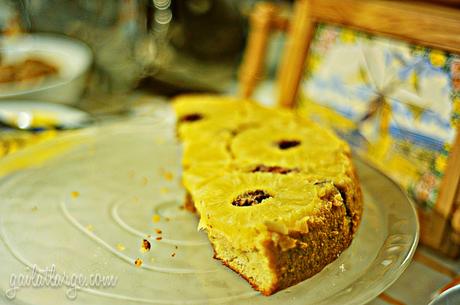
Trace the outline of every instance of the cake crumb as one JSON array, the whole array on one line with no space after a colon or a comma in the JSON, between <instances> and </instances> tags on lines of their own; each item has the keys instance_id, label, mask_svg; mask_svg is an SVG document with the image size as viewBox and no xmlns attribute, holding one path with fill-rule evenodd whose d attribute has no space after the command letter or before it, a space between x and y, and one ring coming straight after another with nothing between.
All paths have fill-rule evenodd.
<instances>
[{"instance_id":1,"label":"cake crumb","mask_svg":"<svg viewBox=\"0 0 460 305\"><path fill-rule=\"evenodd\" d=\"M137 267L141 267L142 263L143 263L142 259L138 258L134 261L135 266Z\"/></svg>"},{"instance_id":2,"label":"cake crumb","mask_svg":"<svg viewBox=\"0 0 460 305\"><path fill-rule=\"evenodd\" d=\"M78 191L72 191L71 193L71 197L74 199L78 198L80 194Z\"/></svg>"},{"instance_id":3,"label":"cake crumb","mask_svg":"<svg viewBox=\"0 0 460 305\"><path fill-rule=\"evenodd\" d=\"M151 245L149 241L145 239L143 239L141 247L141 252L145 252L143 253L150 251L151 247Z\"/></svg>"},{"instance_id":4,"label":"cake crumb","mask_svg":"<svg viewBox=\"0 0 460 305\"><path fill-rule=\"evenodd\" d=\"M151 234L147 234L146 236L147 238L151 238L153 236Z\"/></svg>"},{"instance_id":5,"label":"cake crumb","mask_svg":"<svg viewBox=\"0 0 460 305\"><path fill-rule=\"evenodd\" d=\"M124 251L126 249L124 245L121 243L117 243L116 246L117 250L122 251Z\"/></svg>"},{"instance_id":6,"label":"cake crumb","mask_svg":"<svg viewBox=\"0 0 460 305\"><path fill-rule=\"evenodd\" d=\"M170 218L169 217L165 217L165 221L169 222L170 220Z\"/></svg>"},{"instance_id":7,"label":"cake crumb","mask_svg":"<svg viewBox=\"0 0 460 305\"><path fill-rule=\"evenodd\" d=\"M162 240L162 237L156 237L157 242L158 241Z\"/></svg>"},{"instance_id":8,"label":"cake crumb","mask_svg":"<svg viewBox=\"0 0 460 305\"><path fill-rule=\"evenodd\" d=\"M178 249L178 247L179 246L175 245L175 249Z\"/></svg>"},{"instance_id":9,"label":"cake crumb","mask_svg":"<svg viewBox=\"0 0 460 305\"><path fill-rule=\"evenodd\" d=\"M172 181L174 177L172 172L166 170L162 170L162 174L164 179L168 181Z\"/></svg>"},{"instance_id":10,"label":"cake crumb","mask_svg":"<svg viewBox=\"0 0 460 305\"><path fill-rule=\"evenodd\" d=\"M162 230L158 229L155 229L155 232L158 234L162 234Z\"/></svg>"},{"instance_id":11,"label":"cake crumb","mask_svg":"<svg viewBox=\"0 0 460 305\"><path fill-rule=\"evenodd\" d=\"M171 255L171 257L175 257L176 255L176 253L174 251Z\"/></svg>"},{"instance_id":12,"label":"cake crumb","mask_svg":"<svg viewBox=\"0 0 460 305\"><path fill-rule=\"evenodd\" d=\"M156 223L160 221L160 216L157 214L156 214L152 216L152 220L155 224Z\"/></svg>"}]
</instances>

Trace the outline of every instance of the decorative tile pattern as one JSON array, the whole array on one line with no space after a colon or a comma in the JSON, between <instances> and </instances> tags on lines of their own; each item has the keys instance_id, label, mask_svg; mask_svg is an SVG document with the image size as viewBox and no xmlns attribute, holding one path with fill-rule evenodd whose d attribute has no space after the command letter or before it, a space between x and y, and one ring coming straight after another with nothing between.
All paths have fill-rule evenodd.
<instances>
[{"instance_id":1,"label":"decorative tile pattern","mask_svg":"<svg viewBox=\"0 0 460 305\"><path fill-rule=\"evenodd\" d=\"M444 172L450 147L455 136L455 127L460 123L460 57L437 50L416 46L392 39L379 37L348 29L327 25L320 25L316 32L307 61L306 77L301 86L302 94L300 109L315 119L331 125L359 151L365 154L405 188L412 198L422 205L432 207L435 203L440 182Z\"/></svg>"}]
</instances>

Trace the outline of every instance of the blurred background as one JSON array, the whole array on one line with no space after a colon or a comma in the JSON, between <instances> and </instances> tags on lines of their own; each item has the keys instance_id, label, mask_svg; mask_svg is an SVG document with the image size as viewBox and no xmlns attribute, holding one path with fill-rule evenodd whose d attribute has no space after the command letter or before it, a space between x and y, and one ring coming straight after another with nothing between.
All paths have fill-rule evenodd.
<instances>
[{"instance_id":1,"label":"blurred background","mask_svg":"<svg viewBox=\"0 0 460 305\"><path fill-rule=\"evenodd\" d=\"M54 50L44 50L59 53L68 41L59 41L59 34L85 43L90 49L90 54L82 54L76 52L75 56L85 56L91 58L82 61L91 63L78 73L85 74L85 84L81 87L83 99L72 96L65 100L52 99L58 102L76 105L85 109L94 109L98 108L111 109L124 106L123 95L135 89L141 89L164 95L172 95L186 91L203 91L220 92L232 90L238 66L244 49L248 28L248 16L256 1L216 0L195 0L185 1L163 0L114 0L100 1L80 0L76 1L64 0L0 0L0 32L2 36L0 43L1 56L4 66L8 60L7 54L19 49L30 48L27 43L19 41L23 33L53 33ZM275 1L289 9L290 1ZM0 96L9 90L0 88ZM31 48L40 49L39 41ZM41 37L34 37L37 41Z\"/></svg>"},{"instance_id":2,"label":"blurred background","mask_svg":"<svg viewBox=\"0 0 460 305\"><path fill-rule=\"evenodd\" d=\"M89 50L74 50L71 58L79 58L79 66L67 71L68 67L59 67L60 63L55 62L58 75L68 80L80 77L79 83L67 86L65 91L72 90L58 97L53 93L38 96L58 103L71 104L90 111L117 111L126 107L125 95L136 88L169 96L188 91L236 92L236 76L245 46L248 30L248 18L257 0L238 1L234 0L110 0L102 1L80 0L0 0L0 63L4 66L12 61L17 62L20 53L35 53L32 57L42 56L48 53L66 53L72 43L84 42L85 46L74 47L80 49L88 46ZM264 77L270 78L274 77L284 41L283 34L271 38ZM7 80L0 80L0 98L30 98L38 95L17 95L18 88L9 86ZM37 91L41 85L53 85L47 78L20 86L21 91ZM269 1L280 6L289 14L293 0ZM454 0L436 0L424 2L436 2L446 6L460 6L459 2ZM48 33L52 37L42 37L33 33ZM2 68L0 72L7 75L12 71ZM56 56L49 56L51 61L56 61ZM67 65L71 62L68 58L63 60ZM27 32L33 37L25 37ZM21 60L27 59L25 54Z\"/></svg>"}]
</instances>

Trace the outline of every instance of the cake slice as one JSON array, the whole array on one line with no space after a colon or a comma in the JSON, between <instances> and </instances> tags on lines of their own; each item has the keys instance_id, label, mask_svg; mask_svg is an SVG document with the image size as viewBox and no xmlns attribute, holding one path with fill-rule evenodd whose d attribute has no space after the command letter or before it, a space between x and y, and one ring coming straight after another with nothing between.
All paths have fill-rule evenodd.
<instances>
[{"instance_id":1,"label":"cake slice","mask_svg":"<svg viewBox=\"0 0 460 305\"><path fill-rule=\"evenodd\" d=\"M208 95L179 96L173 103L177 118L178 137L184 145L183 166L183 184L187 191L186 207L200 216L199 228L206 231L215 252L215 257L242 276L256 289L264 294L269 295L313 276L338 257L350 244L360 222L362 211L362 196L356 174L351 161L349 147L332 132L289 111L262 107L251 101Z\"/></svg>"}]
</instances>

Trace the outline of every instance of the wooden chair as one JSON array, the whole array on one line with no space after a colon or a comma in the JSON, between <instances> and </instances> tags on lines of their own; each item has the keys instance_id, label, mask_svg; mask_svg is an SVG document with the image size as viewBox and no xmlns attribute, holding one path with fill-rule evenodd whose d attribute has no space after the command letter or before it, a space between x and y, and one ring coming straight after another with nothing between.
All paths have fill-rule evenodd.
<instances>
[{"instance_id":1,"label":"wooden chair","mask_svg":"<svg viewBox=\"0 0 460 305\"><path fill-rule=\"evenodd\" d=\"M247 48L240 71L240 96L250 97L260 79L270 34L276 31L286 31L287 39L277 77L276 93L278 105L284 107L295 107L298 88L303 74L309 47L317 23L335 24L370 33L404 40L417 45L432 47L453 53L460 54L460 10L427 3L388 1L330 0L297 0L294 5L292 18L283 18L276 6L266 3L257 4L251 16L251 28ZM460 255L460 134L458 132L449 156L447 168L444 174L436 204L431 212L419 209L421 227L421 242L450 256L454 257Z\"/></svg>"}]
</instances>

